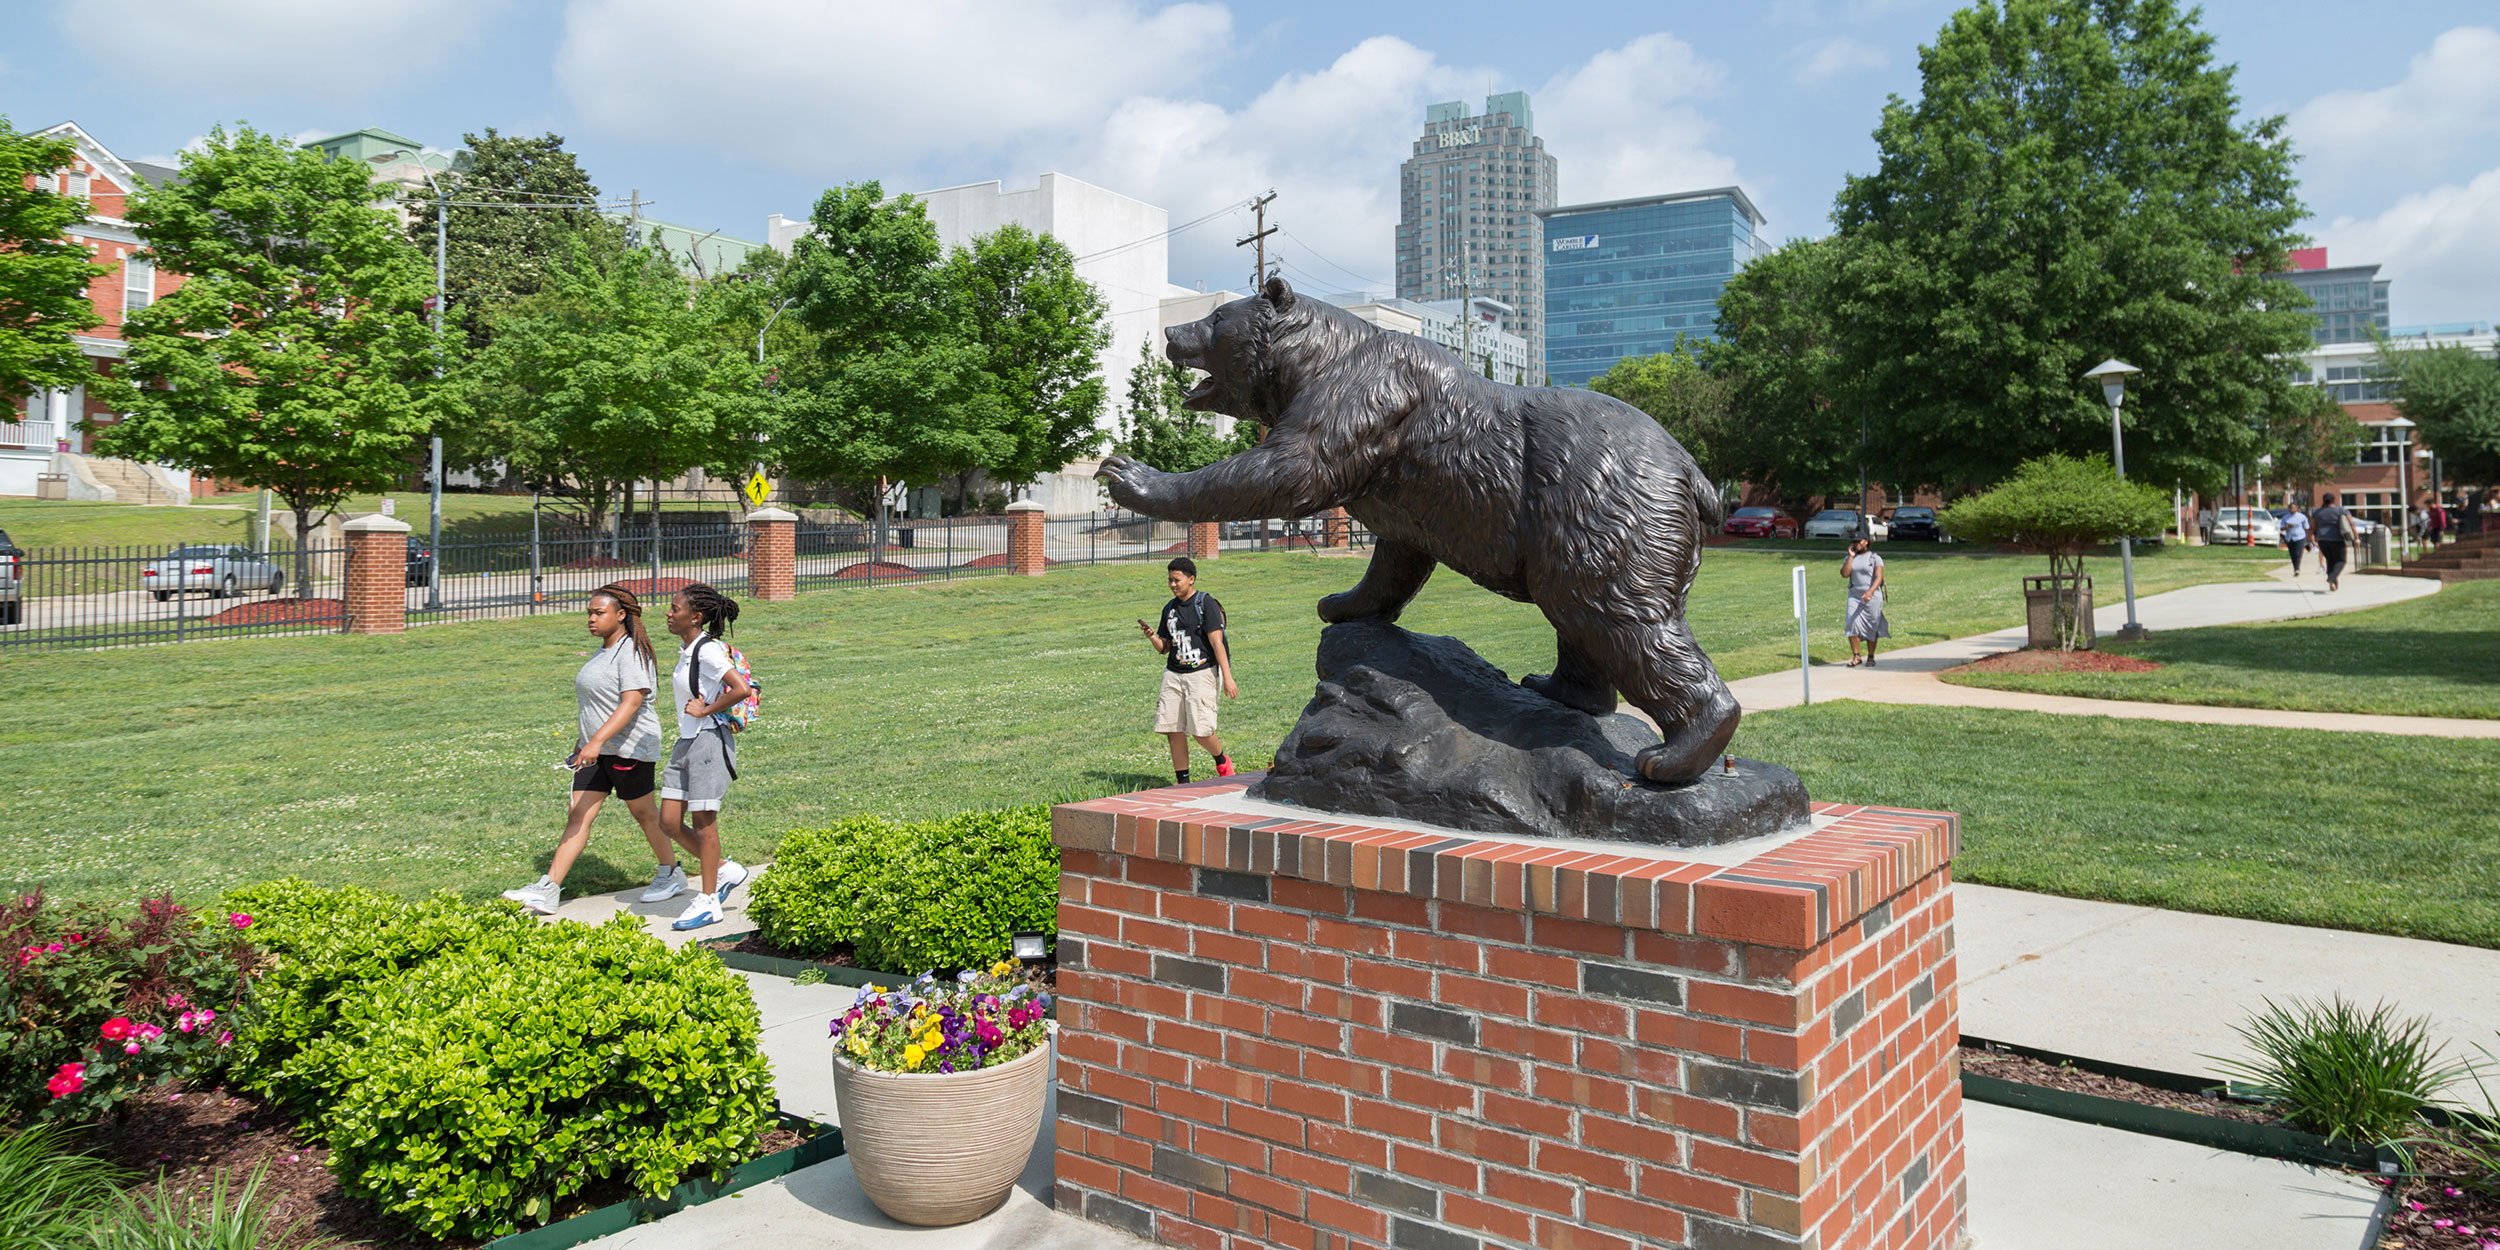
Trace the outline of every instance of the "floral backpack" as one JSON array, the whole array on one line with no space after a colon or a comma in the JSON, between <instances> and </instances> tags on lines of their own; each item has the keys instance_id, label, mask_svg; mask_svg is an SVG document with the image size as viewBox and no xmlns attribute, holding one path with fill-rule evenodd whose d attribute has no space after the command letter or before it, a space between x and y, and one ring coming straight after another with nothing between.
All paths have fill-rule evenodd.
<instances>
[{"instance_id":1,"label":"floral backpack","mask_svg":"<svg viewBox=\"0 0 2500 1250\"><path fill-rule=\"evenodd\" d=\"M723 646L726 651L730 668L747 681L751 692L747 698L714 715L714 720L733 734L742 732L760 717L761 683L755 677L746 657L738 649L715 638L706 638L701 641ZM699 697L700 647L698 643L695 672Z\"/></svg>"}]
</instances>

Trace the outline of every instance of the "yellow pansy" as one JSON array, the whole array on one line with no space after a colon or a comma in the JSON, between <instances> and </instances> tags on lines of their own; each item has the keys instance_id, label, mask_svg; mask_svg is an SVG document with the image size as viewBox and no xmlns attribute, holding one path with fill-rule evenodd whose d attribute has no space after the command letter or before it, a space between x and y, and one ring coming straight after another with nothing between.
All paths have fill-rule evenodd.
<instances>
[{"instance_id":1,"label":"yellow pansy","mask_svg":"<svg viewBox=\"0 0 2500 1250\"><path fill-rule=\"evenodd\" d=\"M910 1045L905 1048L903 1056L904 1065L908 1068L916 1068L923 1061L924 1053L918 1045Z\"/></svg>"},{"instance_id":2,"label":"yellow pansy","mask_svg":"<svg viewBox=\"0 0 2500 1250\"><path fill-rule=\"evenodd\" d=\"M933 1028L922 1037L921 1045L924 1049L932 1051L940 1048L943 1042L943 1036L940 1030Z\"/></svg>"}]
</instances>

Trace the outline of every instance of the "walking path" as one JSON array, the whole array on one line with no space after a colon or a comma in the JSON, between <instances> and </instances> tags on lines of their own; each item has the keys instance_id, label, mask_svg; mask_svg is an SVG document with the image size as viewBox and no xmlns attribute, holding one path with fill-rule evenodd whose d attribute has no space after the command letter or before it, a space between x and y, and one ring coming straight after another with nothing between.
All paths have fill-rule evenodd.
<instances>
[{"instance_id":1,"label":"walking path","mask_svg":"<svg viewBox=\"0 0 2500 1250\"><path fill-rule=\"evenodd\" d=\"M1884 651L1877 666L1852 668L1838 663L1817 664L1810 672L1812 698L1818 701L1849 699L1887 703L1988 708L2209 724L2246 725L2465 738L2500 738L2500 720L2331 713L2097 699L1953 685L1937 679L1938 672L2026 645L2026 630L2020 627L1943 642ZM2348 574L2339 593L2329 594L2315 575L2295 582L2282 575L2267 581L2196 586L2138 599L2138 619L2150 630L2159 631L2304 618L2384 606L2437 593L2440 582L2379 574ZM1798 706L1804 694L1799 672L1793 669L1730 682L1730 688L1747 712ZM2125 622L2124 603L2095 609L2096 628L2106 636Z\"/></svg>"}]
</instances>

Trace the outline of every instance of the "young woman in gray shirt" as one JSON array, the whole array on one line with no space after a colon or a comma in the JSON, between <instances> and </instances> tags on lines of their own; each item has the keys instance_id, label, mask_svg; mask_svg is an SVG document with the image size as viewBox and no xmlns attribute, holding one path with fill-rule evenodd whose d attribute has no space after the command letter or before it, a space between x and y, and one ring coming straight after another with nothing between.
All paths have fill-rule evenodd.
<instances>
[{"instance_id":1,"label":"young woman in gray shirt","mask_svg":"<svg viewBox=\"0 0 2500 1250\"><path fill-rule=\"evenodd\" d=\"M558 767L573 771L567 822L546 874L532 884L503 894L538 914L554 914L561 901L561 883L589 839L591 825L611 791L624 802L644 831L660 864L654 885L677 872L674 843L666 836L653 794L662 740L655 708L656 670L652 645L641 621L642 607L632 592L613 584L593 592L587 604L586 630L602 644L575 676L578 734L576 747Z\"/></svg>"}]
</instances>

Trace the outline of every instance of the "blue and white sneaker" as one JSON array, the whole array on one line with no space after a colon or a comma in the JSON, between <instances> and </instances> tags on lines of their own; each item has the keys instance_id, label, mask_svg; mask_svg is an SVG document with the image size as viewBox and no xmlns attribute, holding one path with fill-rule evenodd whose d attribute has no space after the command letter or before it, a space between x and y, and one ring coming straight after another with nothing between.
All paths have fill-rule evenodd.
<instances>
[{"instance_id":1,"label":"blue and white sneaker","mask_svg":"<svg viewBox=\"0 0 2500 1250\"><path fill-rule=\"evenodd\" d=\"M717 896L698 892L685 913L671 924L671 929L681 931L697 929L718 923L723 919L720 900Z\"/></svg>"},{"instance_id":2,"label":"blue and white sneaker","mask_svg":"<svg viewBox=\"0 0 2500 1250\"><path fill-rule=\"evenodd\" d=\"M720 864L717 875L717 898L724 904L732 891L747 881L751 874L749 869L733 860L724 859Z\"/></svg>"}]
</instances>

